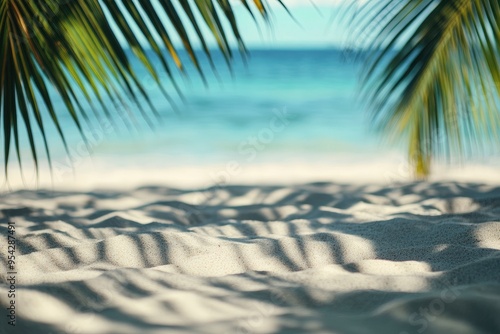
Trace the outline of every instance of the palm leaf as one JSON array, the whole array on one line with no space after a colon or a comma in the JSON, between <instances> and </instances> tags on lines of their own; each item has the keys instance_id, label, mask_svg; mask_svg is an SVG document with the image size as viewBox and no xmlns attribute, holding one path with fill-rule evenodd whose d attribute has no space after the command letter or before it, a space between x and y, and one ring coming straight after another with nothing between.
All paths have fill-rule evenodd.
<instances>
[{"instance_id":1,"label":"palm leaf","mask_svg":"<svg viewBox=\"0 0 500 334\"><path fill-rule=\"evenodd\" d=\"M64 103L65 111L73 120L84 139L83 122L90 124L93 117L88 115L86 105L90 107L97 120L104 116L113 121L121 108L133 103L152 128L159 116L137 75L125 50L130 49L133 54L148 71L174 109L171 93L181 94L169 64L169 58L183 72L184 65L173 41L175 35L179 38L200 75L205 76L192 43L192 38L198 39L213 68L212 56L206 40L210 34L217 42L219 50L229 62L233 55L228 39L230 33L234 36L241 51L246 52L234 12L229 0L156 0L119 1L111 0L90 0L80 1L58 0L20 0L14 1L0 0L0 114L5 177L8 178L8 167L13 148L22 171L21 137L21 125L25 128L33 161L38 173L39 163L38 144L34 133L40 131L45 153L51 165L50 153L47 135L47 121L54 125L68 152L63 129L50 91L55 89ZM262 0L240 0L252 16L254 10L267 17L266 2ZM159 60L160 68L167 72L176 90L169 94L157 74L155 60ZM106 102L109 98L115 105L117 110L110 110ZM195 32L194 37L188 34L187 26L191 26ZM120 44L118 35L125 37L126 45ZM147 53L145 49L151 49L156 58ZM146 42L141 44L139 34Z\"/></svg>"},{"instance_id":2,"label":"palm leaf","mask_svg":"<svg viewBox=\"0 0 500 334\"><path fill-rule=\"evenodd\" d=\"M360 7L352 22L360 28L357 35L371 41L371 50L365 74L365 93L376 106L373 116L378 128L389 133L391 138L399 140L403 139L408 143L410 160L414 167L415 175L421 178L428 176L433 158L443 157L449 160L455 157L459 158L498 142L500 77L500 5L498 1L484 0L380 0L366 3Z\"/></svg>"}]
</instances>

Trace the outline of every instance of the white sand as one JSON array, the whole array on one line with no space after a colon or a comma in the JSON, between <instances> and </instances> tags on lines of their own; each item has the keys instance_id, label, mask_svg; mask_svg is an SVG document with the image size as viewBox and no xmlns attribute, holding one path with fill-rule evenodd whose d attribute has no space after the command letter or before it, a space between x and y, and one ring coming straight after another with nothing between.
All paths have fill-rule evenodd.
<instances>
[{"instance_id":1,"label":"white sand","mask_svg":"<svg viewBox=\"0 0 500 334\"><path fill-rule=\"evenodd\" d=\"M238 184L242 185L269 184L299 184L315 182L338 182L352 184L372 184L389 185L398 182L412 182L411 173L413 169L408 163L407 156L398 152L379 154L374 153L369 155L359 153L323 155L304 157L279 156L273 160L257 158L253 161L249 162L238 155L208 162L200 158L193 161L178 160L174 157L170 159L161 156L147 155L133 155L122 157L99 155L92 158L82 158L73 164L73 169L67 162L54 160L52 175L46 162L41 162L38 181L34 169L25 166L23 179L14 163L10 169L8 184L3 181L0 174L0 194L20 189L36 189L79 190L112 189L129 190L148 184L181 188L204 188L219 184ZM492 156L483 161L449 165L444 163L434 163L431 181L449 181L483 183L500 185L500 158Z\"/></svg>"},{"instance_id":2,"label":"white sand","mask_svg":"<svg viewBox=\"0 0 500 334\"><path fill-rule=\"evenodd\" d=\"M19 191L3 195L0 201L1 241L0 333L117 333L396 333L500 333L500 188L481 184L441 182L392 185L346 185L319 183L290 186L231 186L188 191L164 187L144 187L129 191L37 191ZM6 223L9 219L16 222L17 251L16 303L17 327L8 326L4 308L8 306L6 278Z\"/></svg>"}]
</instances>

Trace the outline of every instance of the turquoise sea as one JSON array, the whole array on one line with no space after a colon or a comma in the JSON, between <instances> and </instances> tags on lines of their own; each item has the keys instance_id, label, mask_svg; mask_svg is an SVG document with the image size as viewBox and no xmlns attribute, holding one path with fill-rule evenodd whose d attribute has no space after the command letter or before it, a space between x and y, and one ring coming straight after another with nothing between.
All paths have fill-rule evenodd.
<instances>
[{"instance_id":1,"label":"turquoise sea","mask_svg":"<svg viewBox=\"0 0 500 334\"><path fill-rule=\"evenodd\" d=\"M216 162L236 157L251 162L319 159L323 157L331 158L337 156L357 154L361 156L392 150L387 144L382 144L382 137L373 130L369 118L369 111L364 108L359 96L361 63L353 54L341 49L290 50L278 49L274 50L251 50L246 63L236 52L231 73L220 54L214 56L217 72L211 71L205 58L200 56L204 65L207 82L205 86L191 64L186 62L187 76L175 74L185 98L183 102L175 92L166 73L159 71L160 78L172 95L177 106L177 113L172 108L148 74L135 62L139 78L148 91L162 118L160 123L150 114L154 129L148 127L133 104L118 108L119 113L135 117L136 123L124 123L116 116L116 127L112 127L105 122L93 120L85 129L94 158L105 157L120 160L130 160L153 161L168 164L192 164ZM66 132L70 153L76 158L87 155L86 149L70 118L62 112L65 108L54 93ZM56 132L53 128L48 132L54 161L65 162L65 152ZM43 154L42 146L40 141L39 154Z\"/></svg>"}]
</instances>

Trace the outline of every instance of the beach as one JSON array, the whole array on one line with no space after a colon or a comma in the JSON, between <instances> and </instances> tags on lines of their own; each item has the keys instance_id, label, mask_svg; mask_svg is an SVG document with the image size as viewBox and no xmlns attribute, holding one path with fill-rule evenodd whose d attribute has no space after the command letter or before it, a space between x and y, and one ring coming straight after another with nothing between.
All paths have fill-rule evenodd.
<instances>
[{"instance_id":1,"label":"beach","mask_svg":"<svg viewBox=\"0 0 500 334\"><path fill-rule=\"evenodd\" d=\"M499 42L500 6L484 1L265 1L140 1L3 1L0 7L2 52L0 78L0 250L0 334L500 334L500 191Z\"/></svg>"},{"instance_id":2,"label":"beach","mask_svg":"<svg viewBox=\"0 0 500 334\"><path fill-rule=\"evenodd\" d=\"M500 327L500 190L499 184L443 181L421 182L298 182L279 183L279 177L274 182L213 184L207 187L138 186L129 189L19 190L3 194L0 205L1 281L7 282L7 222L15 223L16 255L14 282L0 285L2 316L0 333L281 333L499 333ZM7 323L11 300L15 301L15 327ZM15 296L6 298L14 284Z\"/></svg>"},{"instance_id":3,"label":"beach","mask_svg":"<svg viewBox=\"0 0 500 334\"><path fill-rule=\"evenodd\" d=\"M0 334L38 334L237 333L374 333L393 334L450 333L500 333L500 186L498 149L490 145L462 161L434 161L430 181L414 182L404 142L388 143L372 127L356 87L360 63L347 59L342 49L316 50L253 50L250 67L236 60L233 79L229 71L221 71L221 78L210 77L210 89L197 80L185 84L186 99L175 113L144 70L138 74L162 115L150 129L139 114L128 120L125 108L109 119L92 119L83 127L84 141L69 116L60 118L66 133L67 148L63 148L56 131L48 132L51 162L40 152L38 175L32 161L24 158L22 170L11 156L7 182L0 182ZM25 142L19 155L30 158L29 147ZM61 97L53 97L58 110L65 108ZM170 81L167 73L157 73L162 81Z\"/></svg>"}]
</instances>

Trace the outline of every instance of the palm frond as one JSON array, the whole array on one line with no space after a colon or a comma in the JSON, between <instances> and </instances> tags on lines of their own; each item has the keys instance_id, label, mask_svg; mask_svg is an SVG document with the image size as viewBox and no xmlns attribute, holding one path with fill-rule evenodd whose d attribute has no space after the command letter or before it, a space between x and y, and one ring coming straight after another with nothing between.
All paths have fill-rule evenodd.
<instances>
[{"instance_id":1,"label":"palm frond","mask_svg":"<svg viewBox=\"0 0 500 334\"><path fill-rule=\"evenodd\" d=\"M500 81L500 2L488 0L381 0L365 3L352 22L361 27L358 35L371 37L371 51L365 74L365 93L376 106L373 117L380 129L389 133L393 139L404 140L408 142L410 160L414 167L415 175L420 178L428 176L433 158L438 157L452 158L474 153L478 149L498 142ZM377 22L379 27L373 27L373 22Z\"/></svg>"},{"instance_id":2,"label":"palm frond","mask_svg":"<svg viewBox=\"0 0 500 334\"><path fill-rule=\"evenodd\" d=\"M230 65L232 53L229 37L233 35L241 51L245 52L243 40L236 20L234 11L229 0L137 0L133 1L95 0L76 1L64 0L0 0L0 115L4 156L5 177L8 178L8 166L13 149L22 170L22 157L20 143L22 134L21 127L25 128L33 161L37 171L39 163L38 144L34 134L36 129L40 131L45 153L50 164L50 152L47 137L47 121L54 125L67 150L64 132L50 91L55 90L60 96L66 109L84 138L83 122L89 122L86 105L90 106L97 118L103 115L112 121L118 111L108 107L105 101L109 99L119 106L132 102L151 126L158 115L125 50L130 49L133 54L148 71L160 88L167 100L173 105L173 101L157 74L160 69L168 74L176 90L180 94L169 59L183 72L185 68L173 39L179 39L202 78L204 74L191 40L197 39L212 65L212 57L206 38L214 38L220 50ZM240 0L252 16L254 10L267 18L267 3L263 0ZM118 37L123 37L126 42L123 46ZM160 68L155 67L155 60L159 60ZM188 26L196 33L190 36ZM155 59L146 50L152 49ZM146 101L147 107L143 107L142 101Z\"/></svg>"}]
</instances>

